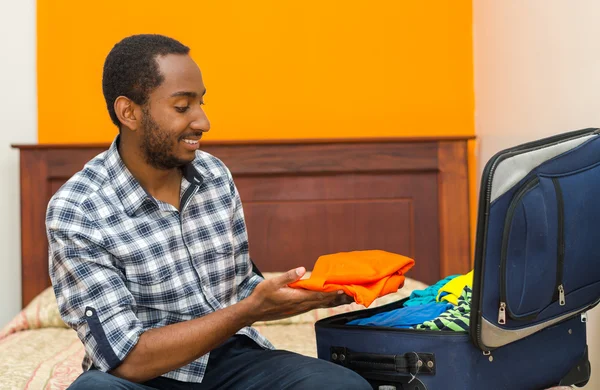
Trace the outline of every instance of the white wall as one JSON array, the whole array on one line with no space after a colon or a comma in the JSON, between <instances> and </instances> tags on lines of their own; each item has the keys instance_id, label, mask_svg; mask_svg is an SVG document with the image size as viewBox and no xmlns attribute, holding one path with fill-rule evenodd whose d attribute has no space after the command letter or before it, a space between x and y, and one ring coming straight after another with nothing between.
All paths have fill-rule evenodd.
<instances>
[{"instance_id":1,"label":"white wall","mask_svg":"<svg viewBox=\"0 0 600 390\"><path fill-rule=\"evenodd\" d=\"M600 24L597 19L600 14L600 2L596 0L501 0L473 0L476 116L476 133L479 139L479 171L495 152L514 145L555 134L586 127L600 127L600 38ZM588 344L590 348L592 367L592 380L586 388L600 390L600 309L596 308L590 315L588 326Z\"/></svg>"},{"instance_id":2,"label":"white wall","mask_svg":"<svg viewBox=\"0 0 600 390\"><path fill-rule=\"evenodd\" d=\"M21 274L20 269L20 221L18 151L9 148L12 143L33 143L37 141L36 68L35 64L36 50L36 0L0 0L0 178L2 183L0 190L0 328L4 325L20 311Z\"/></svg>"}]
</instances>

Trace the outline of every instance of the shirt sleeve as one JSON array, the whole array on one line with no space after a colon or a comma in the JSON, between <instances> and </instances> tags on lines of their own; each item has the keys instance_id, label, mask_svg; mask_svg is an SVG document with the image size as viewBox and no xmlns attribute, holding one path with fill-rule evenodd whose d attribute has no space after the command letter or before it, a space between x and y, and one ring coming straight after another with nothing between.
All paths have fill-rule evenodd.
<instances>
[{"instance_id":1,"label":"shirt sleeve","mask_svg":"<svg viewBox=\"0 0 600 390\"><path fill-rule=\"evenodd\" d=\"M236 268L236 279L238 282L238 302L248 297L259 283L264 280L261 276L254 272L252 261L249 254L249 247L244 215L241 199L230 173L229 172L230 188L233 200L232 213L233 246Z\"/></svg>"},{"instance_id":2,"label":"shirt sleeve","mask_svg":"<svg viewBox=\"0 0 600 390\"><path fill-rule=\"evenodd\" d=\"M123 273L112 263L113 258L107 250L100 230L97 225L86 218L82 207L67 200L58 198L51 200L47 210L46 225L49 247L49 271L61 316L65 323L76 331L95 367L104 372L114 369L121 363L137 343L143 331L143 325L136 315L135 300L125 285Z\"/></svg>"}]
</instances>

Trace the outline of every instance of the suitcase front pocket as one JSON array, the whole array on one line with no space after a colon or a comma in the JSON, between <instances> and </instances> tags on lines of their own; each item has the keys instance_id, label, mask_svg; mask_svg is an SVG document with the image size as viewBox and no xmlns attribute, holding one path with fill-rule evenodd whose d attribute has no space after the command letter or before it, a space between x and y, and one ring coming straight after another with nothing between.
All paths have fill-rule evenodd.
<instances>
[{"instance_id":1,"label":"suitcase front pocket","mask_svg":"<svg viewBox=\"0 0 600 390\"><path fill-rule=\"evenodd\" d=\"M499 309L498 324L506 324L506 313L512 320L525 321L533 319L545 308L557 300L564 302L564 291L562 279L564 254L563 223L563 202L560 183L550 178L535 176L524 184L520 190L516 192L509 206L505 222L502 242L500 284L501 301Z\"/></svg>"},{"instance_id":2,"label":"suitcase front pocket","mask_svg":"<svg viewBox=\"0 0 600 390\"><path fill-rule=\"evenodd\" d=\"M500 302L497 322L505 326L507 317L518 322L544 320L572 310L582 308L596 301L600 292L600 270L596 246L600 243L600 200L600 165L595 165L560 175L549 175L539 174L526 182L514 195L507 211L502 239L500 281Z\"/></svg>"}]
</instances>

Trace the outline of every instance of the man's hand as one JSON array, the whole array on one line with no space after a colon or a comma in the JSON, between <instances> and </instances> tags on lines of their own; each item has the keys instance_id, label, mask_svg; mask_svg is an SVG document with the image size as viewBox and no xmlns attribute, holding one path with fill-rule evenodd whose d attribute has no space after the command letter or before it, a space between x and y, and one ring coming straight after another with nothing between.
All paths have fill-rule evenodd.
<instances>
[{"instance_id":1,"label":"man's hand","mask_svg":"<svg viewBox=\"0 0 600 390\"><path fill-rule=\"evenodd\" d=\"M288 317L296 315L318 308L332 307L353 302L353 299L347 295L341 290L334 292L319 292L302 289L296 289L288 287L288 284L292 283L302 278L306 271L301 267L289 271L275 278L269 279L262 282L256 287L251 295L247 298L255 309L252 314L252 322L261 321L269 321Z\"/></svg>"},{"instance_id":2,"label":"man's hand","mask_svg":"<svg viewBox=\"0 0 600 390\"><path fill-rule=\"evenodd\" d=\"M286 285L300 279L305 273L304 267L286 272L283 276L261 282L249 297L233 305L195 319L145 331L136 345L121 364L109 373L136 382L142 382L183 366L212 350L240 329L260 320L274 320L299 314L316 308L329 307L352 302L351 298L344 294L337 292L327 293L291 288Z\"/></svg>"}]
</instances>

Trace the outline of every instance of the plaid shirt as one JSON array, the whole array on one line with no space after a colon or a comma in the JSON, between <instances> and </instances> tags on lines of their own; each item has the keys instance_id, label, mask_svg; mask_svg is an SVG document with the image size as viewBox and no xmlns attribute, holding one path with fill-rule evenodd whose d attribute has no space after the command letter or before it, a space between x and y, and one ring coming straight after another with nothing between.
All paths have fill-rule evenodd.
<instances>
[{"instance_id":1,"label":"plaid shirt","mask_svg":"<svg viewBox=\"0 0 600 390\"><path fill-rule=\"evenodd\" d=\"M205 152L197 151L195 160L183 168L180 210L149 195L125 166L117 150L118 136L108 150L93 159L53 195L48 207L46 224L50 255L49 270L62 318L78 335L85 347L84 370L94 366L103 371L109 371L121 363L136 344L143 331L200 317L236 303L249 296L262 278L254 273L249 255L247 236L241 201L230 172L221 161ZM168 378L188 382L201 382L205 372L209 353L187 365L163 375ZM252 327L246 327L237 332L251 338L264 348L274 347Z\"/></svg>"}]
</instances>

